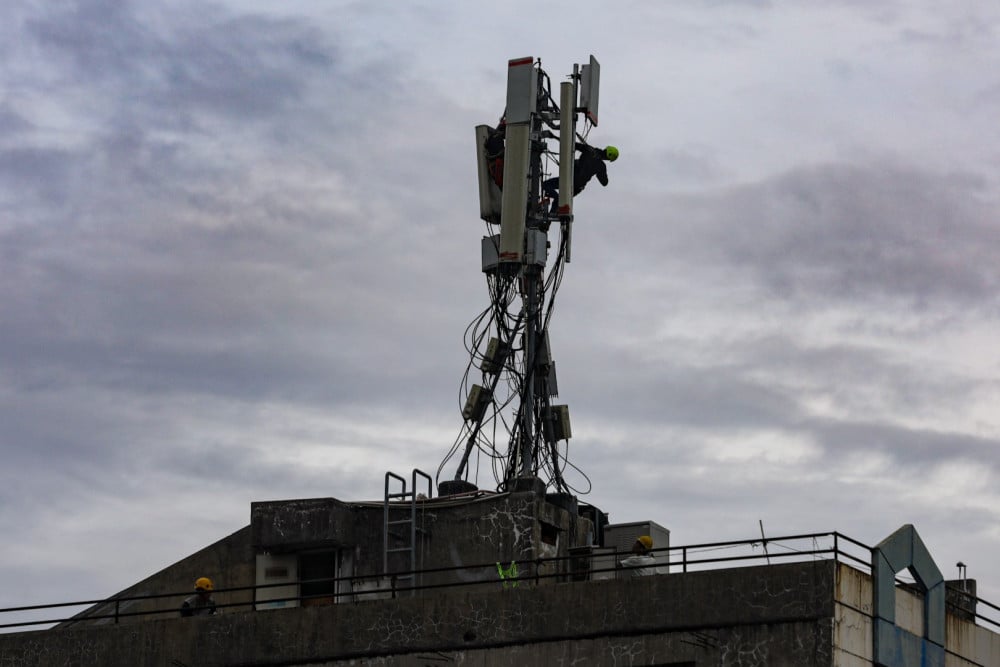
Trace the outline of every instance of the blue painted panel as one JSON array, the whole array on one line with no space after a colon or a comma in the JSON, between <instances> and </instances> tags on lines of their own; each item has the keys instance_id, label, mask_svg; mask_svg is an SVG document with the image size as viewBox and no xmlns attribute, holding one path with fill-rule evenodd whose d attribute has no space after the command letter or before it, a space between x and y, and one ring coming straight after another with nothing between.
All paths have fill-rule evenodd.
<instances>
[{"instance_id":1,"label":"blue painted panel","mask_svg":"<svg viewBox=\"0 0 1000 667\"><path fill-rule=\"evenodd\" d=\"M878 653L876 657L876 664L886 667L945 667L945 652L943 647L883 621L877 621L878 645Z\"/></svg>"}]
</instances>

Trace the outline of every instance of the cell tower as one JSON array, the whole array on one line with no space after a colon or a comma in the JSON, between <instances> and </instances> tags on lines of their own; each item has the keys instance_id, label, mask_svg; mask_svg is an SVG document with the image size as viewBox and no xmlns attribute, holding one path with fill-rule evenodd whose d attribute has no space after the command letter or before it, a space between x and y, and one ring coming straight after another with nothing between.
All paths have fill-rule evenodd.
<instances>
[{"instance_id":1,"label":"cell tower","mask_svg":"<svg viewBox=\"0 0 1000 667\"><path fill-rule=\"evenodd\" d=\"M558 396L555 362L549 345L548 327L565 266L571 260L575 152L585 149L587 132L598 123L599 64L592 55L587 65L573 65L573 73L559 85L557 104L549 77L534 57L517 58L508 62L506 108L498 126L476 126L480 214L488 229L480 247L491 303L468 327L465 340L471 358L462 383L463 427L438 470L439 492L444 496L478 489L479 468L485 461L492 469L498 491L544 489L559 493L572 493L562 473L569 467L568 450L571 431L568 406L552 403ZM444 468L456 455L460 458L453 478L441 481ZM549 231L559 230L553 253ZM558 141L558 151L550 151L549 140Z\"/></svg>"}]
</instances>

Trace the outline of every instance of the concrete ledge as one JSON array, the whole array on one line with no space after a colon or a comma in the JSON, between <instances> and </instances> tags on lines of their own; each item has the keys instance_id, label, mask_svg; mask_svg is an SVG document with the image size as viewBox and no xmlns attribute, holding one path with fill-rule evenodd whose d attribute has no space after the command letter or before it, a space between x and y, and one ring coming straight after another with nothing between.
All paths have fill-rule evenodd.
<instances>
[{"instance_id":1,"label":"concrete ledge","mask_svg":"<svg viewBox=\"0 0 1000 667\"><path fill-rule=\"evenodd\" d=\"M524 586L493 592L445 592L418 598L228 614L214 617L165 619L119 626L0 635L0 664L21 667L40 667L54 664L129 667L142 664L221 665L301 665L433 651L450 652L600 638L654 636L678 632L733 628L758 641L767 628L786 623L807 628L811 645L819 632L831 632L834 609L834 564L833 560L634 578L628 580L571 583L535 588Z\"/></svg>"}]
</instances>

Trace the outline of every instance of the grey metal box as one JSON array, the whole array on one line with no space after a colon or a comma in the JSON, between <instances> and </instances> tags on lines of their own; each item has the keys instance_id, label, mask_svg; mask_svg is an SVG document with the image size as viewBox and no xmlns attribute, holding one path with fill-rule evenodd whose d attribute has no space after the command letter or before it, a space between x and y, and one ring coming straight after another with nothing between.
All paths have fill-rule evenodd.
<instances>
[{"instance_id":1,"label":"grey metal box","mask_svg":"<svg viewBox=\"0 0 1000 667\"><path fill-rule=\"evenodd\" d=\"M499 235L492 235L494 236L483 237L481 245L482 259L482 271L486 274L497 270L499 259Z\"/></svg>"},{"instance_id":2,"label":"grey metal box","mask_svg":"<svg viewBox=\"0 0 1000 667\"><path fill-rule=\"evenodd\" d=\"M542 266L546 265L547 255L547 236L544 232L534 229L530 229L525 232L525 264L532 264Z\"/></svg>"}]
</instances>

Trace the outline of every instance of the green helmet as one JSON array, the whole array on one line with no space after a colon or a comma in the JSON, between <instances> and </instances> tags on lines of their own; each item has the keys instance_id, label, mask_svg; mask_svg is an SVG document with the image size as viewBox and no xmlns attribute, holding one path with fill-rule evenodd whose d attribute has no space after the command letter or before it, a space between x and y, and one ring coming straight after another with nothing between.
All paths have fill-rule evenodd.
<instances>
[{"instance_id":1,"label":"green helmet","mask_svg":"<svg viewBox=\"0 0 1000 667\"><path fill-rule=\"evenodd\" d=\"M607 160L614 162L619 156L619 151L617 147L608 145L604 150Z\"/></svg>"}]
</instances>

